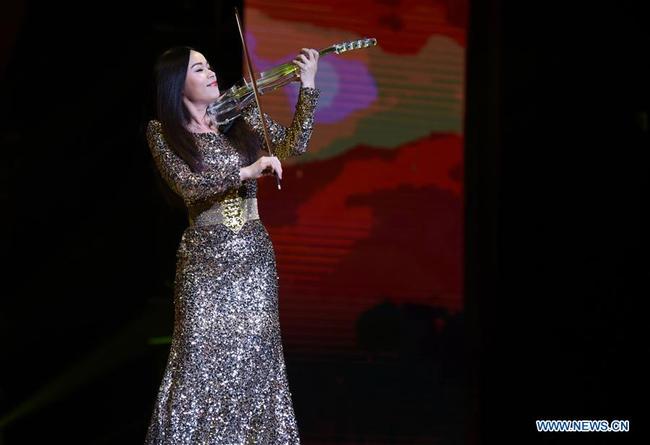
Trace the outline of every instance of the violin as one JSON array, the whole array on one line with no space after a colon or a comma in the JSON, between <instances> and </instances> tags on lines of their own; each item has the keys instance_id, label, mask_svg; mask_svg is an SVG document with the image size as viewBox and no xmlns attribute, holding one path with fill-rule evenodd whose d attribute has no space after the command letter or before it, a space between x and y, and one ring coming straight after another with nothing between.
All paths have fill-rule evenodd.
<instances>
[{"instance_id":1,"label":"violin","mask_svg":"<svg viewBox=\"0 0 650 445\"><path fill-rule=\"evenodd\" d=\"M214 102L208 106L207 113L217 126L225 125L239 117L243 109L255 99L254 83L243 78L228 89ZM291 62L287 62L255 75L255 84L260 95L264 94L286 85L293 81L299 80L299 67ZM365 38L358 40L345 42L332 45L319 51L319 56L330 54L340 54L353 50L374 46L378 43L375 38Z\"/></svg>"}]
</instances>

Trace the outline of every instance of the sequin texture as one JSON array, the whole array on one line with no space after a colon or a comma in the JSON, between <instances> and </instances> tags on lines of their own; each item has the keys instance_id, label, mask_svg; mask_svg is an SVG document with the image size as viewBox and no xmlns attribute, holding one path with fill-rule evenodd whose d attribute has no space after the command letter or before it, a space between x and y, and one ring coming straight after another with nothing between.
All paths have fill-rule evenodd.
<instances>
[{"instance_id":1,"label":"sequin texture","mask_svg":"<svg viewBox=\"0 0 650 445\"><path fill-rule=\"evenodd\" d=\"M190 224L183 233L177 250L174 289L175 320L169 356L153 409L145 441L147 445L194 444L242 445L247 444L299 444L300 440L287 377L279 324L278 277L273 246L267 230L259 218L248 219L236 230L223 223L201 225L192 223L203 213L237 196L249 203L256 203L257 180L239 180L239 170L246 163L224 136L215 133L193 134L210 169L203 173L193 173L185 162L166 145L159 121L149 121L147 138L154 161L161 175L170 187L182 197L188 208ZM320 90L302 87L291 126L284 127L265 115L272 134L274 154L282 159L304 153L312 132L313 117ZM257 108L247 108L243 117L262 139Z\"/></svg>"}]
</instances>

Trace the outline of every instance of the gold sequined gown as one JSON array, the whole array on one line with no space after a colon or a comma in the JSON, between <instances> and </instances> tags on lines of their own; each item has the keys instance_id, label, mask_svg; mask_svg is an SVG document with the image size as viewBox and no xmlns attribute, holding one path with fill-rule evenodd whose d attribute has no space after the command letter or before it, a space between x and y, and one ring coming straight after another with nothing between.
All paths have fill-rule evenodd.
<instances>
[{"instance_id":1,"label":"gold sequined gown","mask_svg":"<svg viewBox=\"0 0 650 445\"><path fill-rule=\"evenodd\" d=\"M147 126L147 140L158 171L170 187L182 197L188 208L190 224L183 233L177 250L174 289L175 320L170 352L145 439L146 444L206 444L222 445L255 444L300 444L286 372L280 331L278 307L278 280L274 251L268 232L257 214L256 179L240 181L239 168L246 166L244 159L221 134L197 132L194 136L210 170L201 174L192 173L188 165L169 148L162 134L160 122L153 120ZM301 87L293 120L289 128L278 124L265 114L276 156L282 160L305 152L312 132L313 117L319 94L319 89ZM259 113L255 107L248 107L242 116L262 139Z\"/></svg>"}]
</instances>

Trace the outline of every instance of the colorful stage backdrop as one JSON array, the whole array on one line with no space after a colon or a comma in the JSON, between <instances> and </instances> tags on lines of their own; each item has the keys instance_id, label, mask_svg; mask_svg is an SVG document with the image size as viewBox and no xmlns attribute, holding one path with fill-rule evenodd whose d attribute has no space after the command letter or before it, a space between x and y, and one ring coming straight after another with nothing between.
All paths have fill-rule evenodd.
<instances>
[{"instance_id":1,"label":"colorful stage backdrop","mask_svg":"<svg viewBox=\"0 0 650 445\"><path fill-rule=\"evenodd\" d=\"M280 287L281 321L286 350L293 356L317 352L337 354L354 353L357 342L356 323L363 313L383 303L412 303L436 307L453 313L462 310L463 192L463 113L466 1L395 2L341 1L318 2L285 0L270 2L255 0L246 2L244 19L247 40L256 70L261 71L291 60L302 47L322 49L338 42L376 37L378 46L320 58L316 81L321 93L314 134L307 154L284 162L283 189L278 192L271 178L264 178L259 187L259 212L269 231L276 249ZM295 83L264 96L265 112L287 126L293 114L299 85Z\"/></svg>"}]
</instances>

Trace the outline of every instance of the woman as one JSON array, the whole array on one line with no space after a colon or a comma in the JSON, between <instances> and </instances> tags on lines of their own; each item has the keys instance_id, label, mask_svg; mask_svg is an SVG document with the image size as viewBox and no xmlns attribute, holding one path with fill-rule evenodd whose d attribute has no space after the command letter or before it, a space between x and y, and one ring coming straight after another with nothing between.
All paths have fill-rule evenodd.
<instances>
[{"instance_id":1,"label":"woman","mask_svg":"<svg viewBox=\"0 0 650 445\"><path fill-rule=\"evenodd\" d=\"M260 115L254 103L246 108L235 126L226 134L220 133L207 115L207 107L220 96L216 75L202 54L188 47L175 47L162 54L156 65L157 107L158 120L148 122L147 140L156 166L165 182L182 198L187 206L190 224L182 235L177 254L174 294L175 318L171 348L146 437L146 444L300 444L287 378L278 317L278 278L273 247L269 235L257 213L256 179L266 174L282 175L281 159L305 153L312 132L313 118L319 94L314 83L318 59L318 51L304 48L294 61L300 70L301 88L292 123L286 128L266 116L275 156L264 156Z\"/></svg>"}]
</instances>

